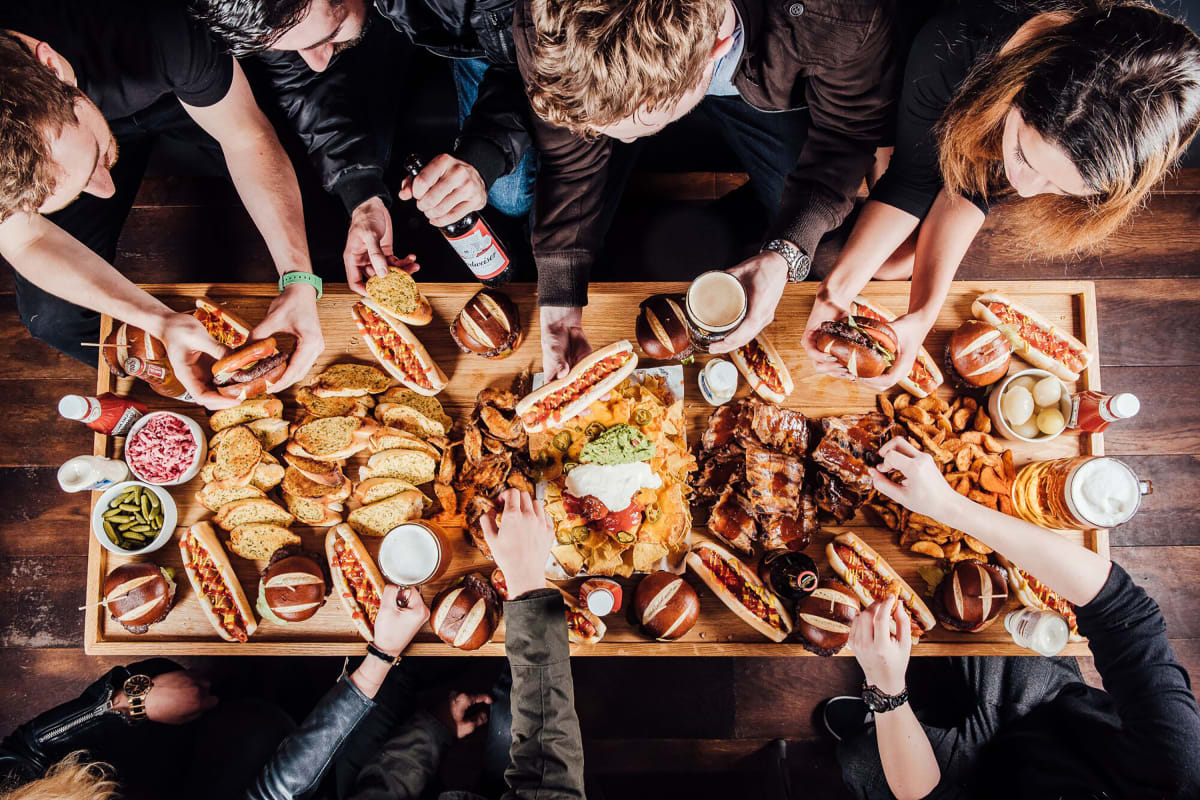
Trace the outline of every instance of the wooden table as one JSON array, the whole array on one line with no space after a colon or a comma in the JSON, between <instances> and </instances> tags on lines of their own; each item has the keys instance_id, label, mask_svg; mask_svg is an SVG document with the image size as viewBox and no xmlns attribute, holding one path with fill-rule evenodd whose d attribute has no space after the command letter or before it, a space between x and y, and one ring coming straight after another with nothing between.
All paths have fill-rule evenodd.
<instances>
[{"instance_id":1,"label":"wooden table","mask_svg":"<svg viewBox=\"0 0 1200 800\"><path fill-rule=\"evenodd\" d=\"M197 600L184 578L175 542L148 558L179 569L180 591L172 613L148 633L137 637L110 620L99 604L103 576L125 559L108 553L90 536L84 646L89 654L153 655L331 655L363 653L364 646L335 597L309 621L284 628L264 622L246 645L222 642L203 617ZM479 286L475 284L425 284L423 288L435 311L432 325L414 330L451 379L440 399L455 420L464 420L479 389L488 385L505 386L522 368L540 369L540 348L533 286L516 285L505 288L519 307L528 334L514 357L498 362L459 353L447 332L448 323ZM680 641L665 644L644 638L624 617L608 617L608 634L599 645L573 647L575 655L712 656L809 656L799 643L770 643L735 617L701 582L689 575L701 598L700 622ZM1095 292L1091 281L954 282L926 347L939 354L949 334L970 315L971 300L984 291L999 290L1029 305L1086 342L1098 355L1078 383L1078 388L1100 389ZM790 368L797 388L785 404L813 417L874 410L876 398L868 389L815 375L799 341L817 285L789 285L769 334ZM683 290L684 284L594 284L583 322L594 347L632 335L638 302L651 293ZM180 311L190 309L196 296L207 295L253 321L260 319L276 293L274 285L148 285L143 287ZM341 361L373 362L352 320L349 309L357 297L344 287L330 287L320 307L327 349L313 370ZM859 515L846 526L826 526L807 550L825 570L824 545L836 533L851 529L868 541L918 590L923 585L915 570L931 560L900 549L892 532L870 525ZM938 627L913 650L916 655L974 655L1030 654L1014 645L999 623L978 634L959 634ZM1043 446L1012 443L1017 464L1084 453L1103 454L1103 437L1065 435ZM427 603L446 583L469 571L490 572L493 565L457 534L452 564L443 579L422 589ZM685 402L690 442L695 442L711 409L699 396L695 380L704 358L685 369ZM172 490L179 507L180 529L212 515L192 498L200 486L199 480ZM899 312L907 306L908 282L873 283L864 294L884 307ZM138 382L130 393L155 408L179 411L207 424L202 409L159 398ZM442 644L426 627L406 652L415 655L453 655L461 652ZM257 576L262 565L230 555L251 603L257 592ZM1094 551L1108 554L1107 531L1063 533ZM308 548L321 552L324 530L295 527ZM121 441L95 436L96 454L119 455ZM485 655L503 654L503 624L492 642L474 653ZM291 390L282 394L288 419L298 417ZM98 392L113 389L108 371L99 369ZM1069 644L1066 654L1087 655L1087 645ZM699 527L691 532L695 540L708 537ZM379 543L363 537L373 553ZM635 582L625 582L630 598ZM1026 366L1014 358L1014 370Z\"/></svg>"}]
</instances>

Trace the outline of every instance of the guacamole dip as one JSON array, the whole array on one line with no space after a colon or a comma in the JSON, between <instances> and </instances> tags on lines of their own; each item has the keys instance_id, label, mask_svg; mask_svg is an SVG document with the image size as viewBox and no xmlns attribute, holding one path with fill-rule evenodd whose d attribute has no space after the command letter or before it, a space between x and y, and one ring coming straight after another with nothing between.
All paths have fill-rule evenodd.
<instances>
[{"instance_id":1,"label":"guacamole dip","mask_svg":"<svg viewBox=\"0 0 1200 800\"><path fill-rule=\"evenodd\" d=\"M654 456L655 450L653 442L637 428L628 424L618 424L610 427L581 449L581 462L606 465L625 464L648 460Z\"/></svg>"}]
</instances>

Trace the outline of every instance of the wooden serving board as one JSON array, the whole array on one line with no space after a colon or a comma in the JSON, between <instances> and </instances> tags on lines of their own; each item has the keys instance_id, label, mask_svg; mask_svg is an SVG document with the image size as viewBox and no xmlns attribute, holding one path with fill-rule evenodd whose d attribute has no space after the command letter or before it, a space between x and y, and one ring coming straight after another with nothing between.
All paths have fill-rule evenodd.
<instances>
[{"instance_id":1,"label":"wooden serving board","mask_svg":"<svg viewBox=\"0 0 1200 800\"><path fill-rule=\"evenodd\" d=\"M88 530L79 532L90 539L84 648L91 655L335 655L363 653L365 648L335 596L309 621L284 627L263 622L246 645L220 641L204 616L182 569L176 540L148 558L178 570L179 590L175 607L165 620L138 637L112 621L100 605L103 577L125 559L102 549ZM440 399L460 429L481 387L507 386L521 369L539 370L541 358L534 286L516 284L505 289L519 307L527 334L523 345L507 360L491 361L458 352L447 326L478 284L422 284L435 312L432 324L414 330L451 380ZM622 613L607 618L608 632L601 644L573 648L576 655L781 656L809 655L799 643L771 643L736 618L698 579L688 576L702 599L699 623L679 642L663 643L644 638ZM939 355L950 332L970 316L971 300L985 291L1000 290L1032 307L1084 341L1096 355L1077 388L1100 389L1095 291L1092 282L1074 281L954 282L926 348ZM786 404L814 417L875 410L875 395L860 386L815 374L799 343L817 284L789 285L768 334L788 364L797 388ZM633 339L638 302L652 293L684 291L685 284L593 284L583 322L593 347L624 338ZM313 370L344 360L374 363L350 315L357 296L341 285L329 287L320 305L326 349ZM196 296L209 296L253 321L261 319L277 291L273 285L188 285L143 286L175 309L191 310ZM832 535L852 529L880 552L920 592L923 586L916 569L932 560L899 548L897 534L867 524L860 514L846 527L829 527L816 537L807 552L829 573L823 550ZM999 622L976 634L954 633L938 627L914 649L916 655L973 655L1030 654L1014 645ZM1101 435L1064 435L1045 445L1011 443L1018 465L1034 460L1104 452ZM444 577L422 589L426 602L455 577L477 569L488 575L494 566L464 539L461 528L448 528L455 545L452 562ZM711 409L701 398L695 381L706 355L685 369L685 403L691 443L697 440ZM171 490L179 508L180 529L212 515L193 498L201 483L197 480ZM908 282L873 283L864 294L884 308L901 313L907 306ZM128 391L155 409L171 409L195 418L208 430L204 409L160 398L138 381ZM448 655L462 652L445 645L426 627L406 652L413 655ZM261 565L230 555L249 599L255 601ZM1098 553L1108 555L1107 531L1063 533ZM120 457L123 440L96 435L95 454ZM308 549L323 553L324 529L296 528ZM503 625L492 641L475 654L503 655ZM107 369L99 369L97 392L115 389ZM290 389L282 394L287 418L298 417ZM627 610L637 582L623 580ZM1071 644L1064 653L1087 655L1087 644ZM374 554L379 541L363 538ZM707 538L707 532L697 527L692 537ZM359 458L345 472L355 477ZM1027 366L1014 358L1014 371ZM738 396L749 393L743 381ZM572 591L579 581L563 584Z\"/></svg>"}]
</instances>

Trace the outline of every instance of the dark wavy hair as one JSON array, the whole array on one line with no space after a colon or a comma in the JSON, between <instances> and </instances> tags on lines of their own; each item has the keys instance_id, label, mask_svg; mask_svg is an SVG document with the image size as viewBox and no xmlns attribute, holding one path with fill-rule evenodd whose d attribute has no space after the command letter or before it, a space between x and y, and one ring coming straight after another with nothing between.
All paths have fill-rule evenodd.
<instances>
[{"instance_id":1,"label":"dark wavy hair","mask_svg":"<svg viewBox=\"0 0 1200 800\"><path fill-rule=\"evenodd\" d=\"M1115 231L1144 200L1149 192L1171 169L1200 127L1200 39L1181 22L1140 2L1085 1L1050 6L1057 23L1012 50L991 56L978 63L942 116L939 126L939 158L944 183L949 192L1006 198L1001 138L1007 113L1013 106L1043 138L1063 149L1093 193L1086 197L1045 195L1013 200L1013 222L1032 248L1050 256L1090 248Z\"/></svg>"},{"instance_id":2,"label":"dark wavy hair","mask_svg":"<svg viewBox=\"0 0 1200 800\"><path fill-rule=\"evenodd\" d=\"M231 54L237 57L249 56L266 50L305 16L313 0L190 0L189 7L193 16L226 43ZM345 0L331 0L332 5L339 5Z\"/></svg>"}]
</instances>

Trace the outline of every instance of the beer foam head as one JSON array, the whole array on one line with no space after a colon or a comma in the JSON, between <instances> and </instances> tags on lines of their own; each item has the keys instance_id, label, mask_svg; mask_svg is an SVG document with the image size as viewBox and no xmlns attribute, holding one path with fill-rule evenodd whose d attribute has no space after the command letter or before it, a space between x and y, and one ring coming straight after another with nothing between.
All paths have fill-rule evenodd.
<instances>
[{"instance_id":1,"label":"beer foam head","mask_svg":"<svg viewBox=\"0 0 1200 800\"><path fill-rule=\"evenodd\" d=\"M1140 488L1137 478L1126 465L1115 459L1097 457L1079 468L1071 487L1071 500L1079 516L1098 527L1107 528L1128 521L1136 511L1140 501Z\"/></svg>"},{"instance_id":2,"label":"beer foam head","mask_svg":"<svg viewBox=\"0 0 1200 800\"><path fill-rule=\"evenodd\" d=\"M380 548L378 562L380 568L389 581L401 585L417 585L429 579L435 571L440 557L440 546L435 535L424 525L408 523L396 527L385 536Z\"/></svg>"}]
</instances>

